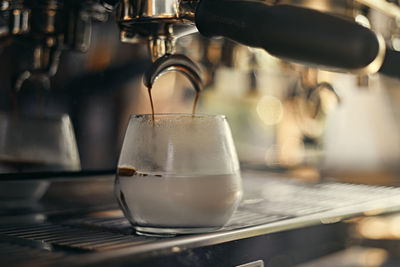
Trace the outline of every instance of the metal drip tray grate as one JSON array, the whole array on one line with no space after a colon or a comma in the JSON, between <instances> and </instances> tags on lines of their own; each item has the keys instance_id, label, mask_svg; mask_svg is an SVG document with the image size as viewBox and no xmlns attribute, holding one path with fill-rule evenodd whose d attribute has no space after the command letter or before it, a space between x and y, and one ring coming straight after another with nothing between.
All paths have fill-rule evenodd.
<instances>
[{"instance_id":1,"label":"metal drip tray grate","mask_svg":"<svg viewBox=\"0 0 400 267\"><path fill-rule=\"evenodd\" d=\"M120 232L116 229L127 226L124 218L116 219L100 219L117 227L109 230L105 227L104 229L98 228L97 224L88 224L80 225L76 223L71 223L74 225L62 224L27 225L11 226L0 226L0 260L10 263L18 263L24 265L36 264L41 265L45 263L50 264L55 261L59 261L73 255L81 255L93 252L99 252L139 245L148 242L154 242L157 238L150 238L124 233L125 231ZM98 221L99 219L88 218L81 220L89 222L92 220ZM120 220L120 224L115 222Z\"/></svg>"},{"instance_id":2,"label":"metal drip tray grate","mask_svg":"<svg viewBox=\"0 0 400 267\"><path fill-rule=\"evenodd\" d=\"M229 223L219 231L202 235L182 236L168 238L139 236L134 233L131 226L119 210L94 211L78 217L49 220L43 224L28 224L0 225L0 262L9 264L25 266L59 264L65 262L79 264L74 260L88 257L93 259L93 255L105 257L113 255L113 251L123 251L132 255L151 251L156 248L160 249L171 248L177 246L189 247L210 245L303 226L312 225L323 222L337 221L372 210L390 211L400 209L400 189L396 188L332 183L316 184L307 184L292 180L282 179L267 179L263 176L258 177L254 175L250 178L244 179L244 198L239 208Z\"/></svg>"},{"instance_id":3,"label":"metal drip tray grate","mask_svg":"<svg viewBox=\"0 0 400 267\"><path fill-rule=\"evenodd\" d=\"M114 249L129 246L133 246L141 243L154 241L154 238L146 238L141 236L131 235L127 235L115 232L108 232L103 230L89 229L85 227L80 228L66 225L57 225L47 224L45 225L26 225L14 227L0 227L0 235L4 241L5 240L23 245L31 245L38 248L46 250L64 250L65 252L78 253L83 253L93 251L100 251Z\"/></svg>"}]
</instances>

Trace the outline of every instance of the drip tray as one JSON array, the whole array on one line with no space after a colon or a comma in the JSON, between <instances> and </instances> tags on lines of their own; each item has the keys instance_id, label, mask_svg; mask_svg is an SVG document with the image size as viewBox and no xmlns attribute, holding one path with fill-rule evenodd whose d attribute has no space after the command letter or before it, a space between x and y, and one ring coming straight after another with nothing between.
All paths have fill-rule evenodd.
<instances>
[{"instance_id":1,"label":"drip tray","mask_svg":"<svg viewBox=\"0 0 400 267\"><path fill-rule=\"evenodd\" d=\"M44 219L39 222L21 222L9 224L0 221L0 260L4 265L31 266L60 265L85 265L141 263L165 257L177 257L183 253L208 248L209 252L201 251L201 255L213 255L213 253L235 253L241 244L255 240L252 246L267 245L275 239L282 240L282 236L278 237L279 232L285 235L291 232L298 241L302 238L296 236L296 231L302 232L308 231L305 243L297 242L297 247L293 247L292 251L301 251L305 245L317 251L311 244L314 236L322 242L328 242L324 238L336 239L336 249L344 245L344 237L337 234L344 224L336 224L348 218L356 216L396 211L400 209L400 189L393 187L369 186L338 183L320 183L312 184L285 178L272 178L267 174L259 172L246 172L244 176L244 196L240 206L228 224L218 231L211 233L170 237L147 237L137 235L114 203L90 206L84 211L74 212L70 209L61 209L56 212L55 204L41 210ZM264 250L258 257L265 258L268 253ZM316 232L321 231L322 235L309 235ZM253 251L259 251L253 247L247 247ZM273 247L279 247L277 242ZM218 262L224 261L219 257ZM316 243L316 247L322 245Z\"/></svg>"}]
</instances>

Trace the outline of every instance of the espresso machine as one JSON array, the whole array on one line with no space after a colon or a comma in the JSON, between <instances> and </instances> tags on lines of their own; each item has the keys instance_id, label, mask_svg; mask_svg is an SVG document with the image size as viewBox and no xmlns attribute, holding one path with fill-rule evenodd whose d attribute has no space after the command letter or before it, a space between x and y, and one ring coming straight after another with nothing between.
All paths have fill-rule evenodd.
<instances>
[{"instance_id":1,"label":"espresso machine","mask_svg":"<svg viewBox=\"0 0 400 267\"><path fill-rule=\"evenodd\" d=\"M396 240L399 234L395 225L400 207L398 186L374 186L342 183L330 178L307 174L288 171L285 166L274 169L263 166L255 168L242 168L244 191L243 200L231 220L221 229L211 233L176 236L139 236L121 212L113 195L116 160L120 145L121 134L116 131L117 127L126 127L127 111L120 112L122 104L139 107L158 80L168 90L164 74L177 71L190 81L190 91L208 91L205 76L216 60L209 60L204 64L204 57L185 53L179 42L196 32L202 46L214 41L220 45L220 57L240 47L248 52L247 47L261 48L252 54L251 65L260 60L257 56L261 50L280 60L279 66L293 70L292 63L302 70L300 77L292 76L303 86L317 71L349 73L361 83L371 74L380 73L398 79L400 56L386 33L372 30L355 22L353 11L375 10L393 22L400 16L400 7L397 2L380 0L328 1L263 0L257 1L225 0L0 0L0 51L5 60L0 65L1 94L0 105L0 163L9 153L14 161L25 154L8 145L13 135L24 141L22 151L33 151L20 166L0 169L0 260L11 266L102 266L115 265L218 266L296 266L354 246L353 258L372 255L376 262L397 259L397 252L385 248L386 243L372 252L364 247L380 245L366 234L381 228L390 229L381 236ZM310 85L311 90L302 95L294 89L285 95L289 102L295 98L314 99L314 93L324 88L335 93L340 102L334 83L323 82ZM48 110L40 111L37 98L44 93L51 95ZM263 104L284 107L285 103L274 96L261 99ZM55 144L41 154L39 143ZM64 114L50 118L46 112L55 110ZM254 86L257 76L250 70L249 81ZM28 121L29 127L18 129L20 121ZM242 101L231 109L243 110ZM123 118L109 115L117 110ZM248 127L239 120L239 128ZM41 134L37 129L44 130L50 134ZM164 93L157 89L153 96ZM118 84L118 91L109 84ZM382 228L383 222L391 225Z\"/></svg>"},{"instance_id":2,"label":"espresso machine","mask_svg":"<svg viewBox=\"0 0 400 267\"><path fill-rule=\"evenodd\" d=\"M109 17L114 16L120 30L120 41L128 43L147 42L150 57L154 63L145 78L146 83L151 83L161 70L188 65L179 71L185 71L190 76L195 75L190 59L181 57L174 62L176 40L183 36L199 31L202 35L209 37L223 36L249 46L263 48L272 55L294 61L335 70L348 71L355 73L393 72L391 64L395 57L391 51L386 52L386 46L381 36L355 23L303 7L283 5L268 5L264 2L230 1L92 1L4 1L2 5L2 30L1 35L3 46L7 46L11 43L23 42L31 46L30 55L24 59L30 63L15 71L14 86L16 91L26 79L38 77L50 77L55 74L60 54L63 50L86 50L90 47L91 20L105 21Z\"/></svg>"}]
</instances>

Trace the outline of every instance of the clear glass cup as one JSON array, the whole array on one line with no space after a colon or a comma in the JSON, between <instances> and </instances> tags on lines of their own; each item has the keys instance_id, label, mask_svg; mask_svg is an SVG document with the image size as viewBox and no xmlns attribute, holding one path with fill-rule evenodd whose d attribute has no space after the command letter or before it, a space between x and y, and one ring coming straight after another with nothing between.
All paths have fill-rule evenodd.
<instances>
[{"instance_id":1,"label":"clear glass cup","mask_svg":"<svg viewBox=\"0 0 400 267\"><path fill-rule=\"evenodd\" d=\"M52 117L18 116L14 114L4 112L0 112L0 173L16 173L35 172L58 171L79 171L81 167L79 155L72 124L68 115L64 115ZM0 201L15 202L29 200L38 200L43 196L49 185L49 181L39 180L30 180L28 181L1 181L0 186Z\"/></svg>"},{"instance_id":2,"label":"clear glass cup","mask_svg":"<svg viewBox=\"0 0 400 267\"><path fill-rule=\"evenodd\" d=\"M0 172L4 173L49 171L76 171L80 170L80 160L74 132L70 119L68 115L64 115L52 117L18 117L12 114L6 113L0 113Z\"/></svg>"},{"instance_id":3,"label":"clear glass cup","mask_svg":"<svg viewBox=\"0 0 400 267\"><path fill-rule=\"evenodd\" d=\"M115 194L123 212L139 234L176 234L195 233L212 231L221 228L228 221L237 207L242 195L242 188L239 163L229 126L225 116L219 115L165 114L156 114L153 122L151 113L145 115L132 115L129 121L120 155L115 183Z\"/></svg>"}]
</instances>

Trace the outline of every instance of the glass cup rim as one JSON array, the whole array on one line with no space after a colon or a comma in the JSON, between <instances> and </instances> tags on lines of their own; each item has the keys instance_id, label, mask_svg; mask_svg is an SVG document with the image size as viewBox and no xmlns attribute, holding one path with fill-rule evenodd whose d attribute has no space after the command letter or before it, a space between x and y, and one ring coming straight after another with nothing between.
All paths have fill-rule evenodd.
<instances>
[{"instance_id":1,"label":"glass cup rim","mask_svg":"<svg viewBox=\"0 0 400 267\"><path fill-rule=\"evenodd\" d=\"M177 118L186 117L205 118L215 118L226 119L226 116L221 114L208 114L198 113L194 114L190 113L155 113L154 116L158 118ZM130 115L130 119L143 118L151 118L153 114L149 113L144 113L146 114L134 114Z\"/></svg>"}]
</instances>

